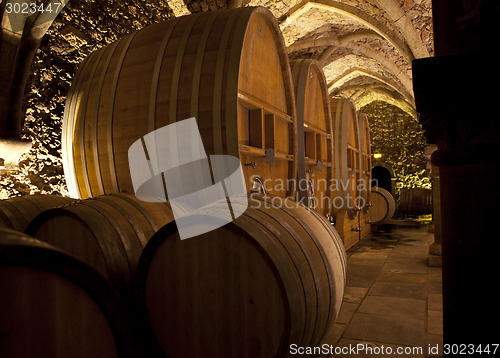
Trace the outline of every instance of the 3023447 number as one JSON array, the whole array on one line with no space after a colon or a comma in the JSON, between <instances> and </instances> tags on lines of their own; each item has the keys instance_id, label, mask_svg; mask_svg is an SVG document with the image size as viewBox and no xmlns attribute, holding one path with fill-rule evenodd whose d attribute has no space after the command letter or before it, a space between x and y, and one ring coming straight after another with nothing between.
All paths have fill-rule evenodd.
<instances>
[{"instance_id":1,"label":"3023447 number","mask_svg":"<svg viewBox=\"0 0 500 358\"><path fill-rule=\"evenodd\" d=\"M61 10L62 3L58 2L53 2L55 3L50 2L46 4L42 3L38 4L37 2L26 3L28 2L18 3L20 2L12 3L10 2L5 4L5 9L6 13L10 14L12 13L17 14L21 14L32 15L36 13L44 13L42 12L57 13Z\"/></svg>"},{"instance_id":2,"label":"3023447 number","mask_svg":"<svg viewBox=\"0 0 500 358\"><path fill-rule=\"evenodd\" d=\"M451 354L454 355L479 355L483 354L487 355L492 354L490 355L495 355L500 344L487 344L483 345L479 344L480 345L472 344L443 344L443 353L447 355Z\"/></svg>"}]
</instances>

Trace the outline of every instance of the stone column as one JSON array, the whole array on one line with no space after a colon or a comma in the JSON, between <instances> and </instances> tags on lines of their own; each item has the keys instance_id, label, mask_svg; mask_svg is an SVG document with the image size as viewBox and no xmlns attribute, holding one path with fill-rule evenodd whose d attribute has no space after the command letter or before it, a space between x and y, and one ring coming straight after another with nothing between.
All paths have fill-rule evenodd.
<instances>
[{"instance_id":1,"label":"stone column","mask_svg":"<svg viewBox=\"0 0 500 358\"><path fill-rule=\"evenodd\" d=\"M476 54L471 57L436 58L414 61L414 78L417 108L421 113L421 120L429 138L436 138L439 148L432 156L433 165L439 167L442 235L444 339L446 343L491 343L497 334L492 328L500 321L500 306L497 299L497 285L500 268L499 222L500 194L499 180L500 176L500 135L498 115L487 98L466 89L478 87L476 74L486 54ZM470 75L464 78L464 68L470 68ZM436 92L432 87L442 88ZM432 102L431 108L426 106Z\"/></svg>"},{"instance_id":2,"label":"stone column","mask_svg":"<svg viewBox=\"0 0 500 358\"><path fill-rule=\"evenodd\" d=\"M434 233L434 242L429 247L428 265L434 267L442 266L442 250L441 227L441 210L440 187L439 167L432 164L430 158L432 153L436 151L437 146L433 145L426 148L426 156L429 155L429 162L428 166L430 170L430 174L432 186L432 196L433 202L432 207L432 221L429 226L429 232Z\"/></svg>"},{"instance_id":3,"label":"stone column","mask_svg":"<svg viewBox=\"0 0 500 358\"><path fill-rule=\"evenodd\" d=\"M421 123L430 142L438 144L438 150L432 154L432 164L439 167L442 226L443 292L443 329L445 344L480 344L484 346L498 339L497 325L500 320L500 306L498 302L498 276L500 269L499 209L500 205L500 123L497 105L499 92L491 87L500 83L500 74L491 61L495 58L498 36L492 36L491 30L497 29L500 22L500 9L499 2L473 0L465 1L442 0L433 2L433 15L435 20L437 57L415 60L413 64L413 76L415 97ZM496 39L490 43L485 39Z\"/></svg>"}]
</instances>

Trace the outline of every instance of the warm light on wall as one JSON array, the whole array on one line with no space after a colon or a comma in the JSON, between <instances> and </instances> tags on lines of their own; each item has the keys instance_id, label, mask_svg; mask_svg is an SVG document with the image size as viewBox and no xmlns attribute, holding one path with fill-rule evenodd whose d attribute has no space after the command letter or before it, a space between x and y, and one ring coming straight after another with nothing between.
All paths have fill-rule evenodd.
<instances>
[{"instance_id":1,"label":"warm light on wall","mask_svg":"<svg viewBox=\"0 0 500 358\"><path fill-rule=\"evenodd\" d=\"M376 153L372 156L377 159L382 157L382 154L378 153Z\"/></svg>"}]
</instances>

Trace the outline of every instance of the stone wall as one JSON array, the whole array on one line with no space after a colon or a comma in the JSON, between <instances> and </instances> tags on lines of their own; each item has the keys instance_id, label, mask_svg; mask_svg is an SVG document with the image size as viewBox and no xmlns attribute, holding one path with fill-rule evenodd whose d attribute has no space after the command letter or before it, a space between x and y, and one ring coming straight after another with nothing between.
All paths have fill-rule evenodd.
<instances>
[{"instance_id":1,"label":"stone wall","mask_svg":"<svg viewBox=\"0 0 500 358\"><path fill-rule=\"evenodd\" d=\"M35 57L25 97L26 118L22 136L33 141L32 150L22 157L17 172L0 174L0 198L21 194L48 193L67 194L61 158L61 127L66 97L78 65L91 52L145 26L170 18L173 14L166 0L145 1L141 0L111 0L103 1L71 0L49 29Z\"/></svg>"},{"instance_id":2,"label":"stone wall","mask_svg":"<svg viewBox=\"0 0 500 358\"><path fill-rule=\"evenodd\" d=\"M426 140L421 127L414 117L403 111L397 107L380 101L376 101L358 110L361 112L366 113L369 121L372 146L372 153L377 153L382 154L381 160L392 167L397 181L402 183L405 188L419 187L426 188L431 188L431 183L427 167L428 159L425 154Z\"/></svg>"}]
</instances>

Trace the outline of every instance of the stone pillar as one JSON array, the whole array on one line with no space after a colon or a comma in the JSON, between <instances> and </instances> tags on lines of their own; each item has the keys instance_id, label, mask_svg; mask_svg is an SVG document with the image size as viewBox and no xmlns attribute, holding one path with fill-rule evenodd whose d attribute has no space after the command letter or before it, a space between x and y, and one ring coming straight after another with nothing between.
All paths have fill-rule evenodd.
<instances>
[{"instance_id":1,"label":"stone pillar","mask_svg":"<svg viewBox=\"0 0 500 358\"><path fill-rule=\"evenodd\" d=\"M498 330L494 328L500 320L500 308L497 297L497 286L500 263L499 217L500 199L499 181L500 173L500 124L497 106L499 91L490 89L500 83L500 74L491 61L494 57L500 32L500 2L492 0L433 0L433 11L436 57L416 60L413 64L413 81L417 111L429 142L438 144L438 150L432 154L432 164L439 167L441 210L441 227L443 270L443 338L445 344L480 344L484 347L498 338ZM448 356L454 356L452 351Z\"/></svg>"},{"instance_id":2,"label":"stone pillar","mask_svg":"<svg viewBox=\"0 0 500 358\"><path fill-rule=\"evenodd\" d=\"M432 156L432 164L439 167L442 227L443 297L443 331L445 344L480 344L484 346L498 339L497 325L500 320L500 306L497 298L500 263L499 215L500 201L499 179L500 175L500 124L497 106L499 92L490 88L500 82L500 72L489 62L496 56L495 41L488 43L485 38L495 38L490 32L486 33L481 29L495 30L500 22L499 2L474 0L462 1L441 0L433 2L433 14L436 27L437 57L415 60L413 64L413 79L417 111L429 142L438 144L438 149ZM468 24L471 31L467 32Z\"/></svg>"},{"instance_id":3,"label":"stone pillar","mask_svg":"<svg viewBox=\"0 0 500 358\"><path fill-rule=\"evenodd\" d=\"M432 215L432 221L429 226L429 232L434 233L434 242L429 246L428 265L434 267L438 267L442 266L442 249L441 226L441 209L440 186L439 168L431 163L430 156L438 148L434 145L426 148L426 156L429 155L429 162L430 174L432 185L432 196L433 200Z\"/></svg>"}]
</instances>

